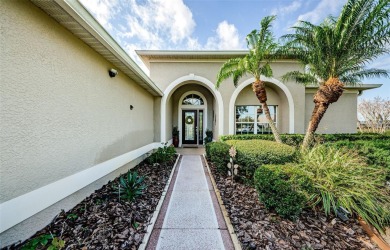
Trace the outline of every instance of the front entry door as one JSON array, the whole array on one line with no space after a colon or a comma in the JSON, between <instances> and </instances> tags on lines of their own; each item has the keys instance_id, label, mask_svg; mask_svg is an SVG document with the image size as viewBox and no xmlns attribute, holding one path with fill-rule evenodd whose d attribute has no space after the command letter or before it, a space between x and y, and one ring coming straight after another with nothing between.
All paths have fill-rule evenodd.
<instances>
[{"instance_id":1,"label":"front entry door","mask_svg":"<svg viewBox=\"0 0 390 250\"><path fill-rule=\"evenodd\" d=\"M182 132L183 144L198 144L197 137L198 139L197 131L198 133L197 122L197 110L183 110L182 113Z\"/></svg>"}]
</instances>

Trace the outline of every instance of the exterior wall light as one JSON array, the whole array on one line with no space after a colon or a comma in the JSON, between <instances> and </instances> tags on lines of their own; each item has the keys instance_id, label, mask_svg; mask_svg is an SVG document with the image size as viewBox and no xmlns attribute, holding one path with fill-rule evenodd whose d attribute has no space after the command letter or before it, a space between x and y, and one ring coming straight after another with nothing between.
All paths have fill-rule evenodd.
<instances>
[{"instance_id":1,"label":"exterior wall light","mask_svg":"<svg viewBox=\"0 0 390 250\"><path fill-rule=\"evenodd\" d=\"M116 76L118 73L119 72L115 69L111 68L112 69L109 69L108 73L109 71L109 76L112 78Z\"/></svg>"},{"instance_id":2,"label":"exterior wall light","mask_svg":"<svg viewBox=\"0 0 390 250\"><path fill-rule=\"evenodd\" d=\"M132 105L130 105L130 110L133 110L134 108L134 106Z\"/></svg>"}]
</instances>

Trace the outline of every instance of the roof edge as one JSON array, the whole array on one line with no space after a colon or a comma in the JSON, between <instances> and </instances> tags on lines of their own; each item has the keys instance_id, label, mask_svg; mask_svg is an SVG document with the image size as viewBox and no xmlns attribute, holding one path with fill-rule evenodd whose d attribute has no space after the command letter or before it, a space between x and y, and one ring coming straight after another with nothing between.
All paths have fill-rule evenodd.
<instances>
[{"instance_id":1,"label":"roof edge","mask_svg":"<svg viewBox=\"0 0 390 250\"><path fill-rule=\"evenodd\" d=\"M366 90L378 88L382 86L384 84L357 84L353 86L345 86L344 88L348 90L357 90L361 91ZM306 86L306 89L316 89L319 87L317 86L312 85L310 86Z\"/></svg>"}]
</instances>

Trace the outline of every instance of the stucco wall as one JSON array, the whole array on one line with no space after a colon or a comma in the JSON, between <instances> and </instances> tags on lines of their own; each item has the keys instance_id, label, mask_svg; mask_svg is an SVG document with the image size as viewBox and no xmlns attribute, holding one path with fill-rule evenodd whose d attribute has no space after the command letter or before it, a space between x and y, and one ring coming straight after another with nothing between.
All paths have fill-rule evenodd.
<instances>
[{"instance_id":1,"label":"stucco wall","mask_svg":"<svg viewBox=\"0 0 390 250\"><path fill-rule=\"evenodd\" d=\"M154 98L146 91L137 85L120 71L116 78L110 78L107 71L114 66L29 1L0 1L1 34L0 39L1 48L0 73L1 84L0 91L1 98L0 113L1 126L0 135L0 191L0 203L4 202L46 185L153 142L154 136ZM131 112L129 105L135 106Z\"/></svg>"},{"instance_id":2,"label":"stucco wall","mask_svg":"<svg viewBox=\"0 0 390 250\"><path fill-rule=\"evenodd\" d=\"M42 11L27 1L1 1L2 44L0 68L1 72L1 113L1 176L7 176L0 182L0 203L69 175L82 170L149 143L153 142L153 97L120 72L114 79L108 76L107 70L113 66ZM129 104L135 107L130 112ZM20 185L21 180L24 184Z\"/></svg>"},{"instance_id":3,"label":"stucco wall","mask_svg":"<svg viewBox=\"0 0 390 250\"><path fill-rule=\"evenodd\" d=\"M346 90L336 103L331 104L325 114L320 123L316 133L322 133L326 134L333 133L357 133L357 91L350 91ZM304 96L306 96L305 129L306 129L310 120L312 112L314 107L313 98L313 93L308 93Z\"/></svg>"},{"instance_id":4,"label":"stucco wall","mask_svg":"<svg viewBox=\"0 0 390 250\"><path fill-rule=\"evenodd\" d=\"M224 61L198 61L193 61L177 62L173 61L165 62L150 62L150 78L164 91L173 82L178 78L192 74L203 77L215 84L217 74ZM303 97L305 93L305 89L304 87L293 82L285 82L284 84L288 89L292 97L294 104L294 133L304 133L304 126L305 113L301 111L305 110L305 100ZM218 90L214 90L221 94L223 102L224 114L224 122L223 120L224 129L223 134L229 134L229 118L232 114L229 114L229 103L233 93L236 89L233 84L232 79L228 79L223 82ZM295 62L274 62L272 66L274 74L274 78L280 81L282 75L291 70L300 70L300 65ZM284 132L289 132L289 127L288 120L283 119L281 124L281 130ZM280 114L283 116L289 115L288 111L284 110L280 110ZM287 108L287 100L285 94L281 100ZM250 76L242 78L239 84L241 84L251 77ZM280 96L280 89L278 93Z\"/></svg>"}]
</instances>

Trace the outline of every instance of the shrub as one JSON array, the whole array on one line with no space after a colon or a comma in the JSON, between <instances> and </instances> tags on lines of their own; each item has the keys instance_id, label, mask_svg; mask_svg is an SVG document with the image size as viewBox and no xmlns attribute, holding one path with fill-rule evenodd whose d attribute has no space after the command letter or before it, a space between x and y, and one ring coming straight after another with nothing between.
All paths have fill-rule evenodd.
<instances>
[{"instance_id":1,"label":"shrub","mask_svg":"<svg viewBox=\"0 0 390 250\"><path fill-rule=\"evenodd\" d=\"M265 165L256 169L254 176L254 183L259 195L260 201L265 205L267 209L274 209L280 216L285 218L294 219L298 217L308 200L308 195L304 190L311 190L310 183L305 175L301 173L301 171L293 165Z\"/></svg>"},{"instance_id":2,"label":"shrub","mask_svg":"<svg viewBox=\"0 0 390 250\"><path fill-rule=\"evenodd\" d=\"M298 167L310 178L315 191L312 194L312 206L321 205L327 215L332 211L336 212L337 209L340 205L349 211L357 214L365 220L380 230L385 225L390 222L390 197L389 190L384 186L385 181L384 179L386 171L382 168L367 166L362 158L355 152L343 148L339 149L322 145L323 146L317 146L310 150L302 153Z\"/></svg>"},{"instance_id":3,"label":"shrub","mask_svg":"<svg viewBox=\"0 0 390 250\"><path fill-rule=\"evenodd\" d=\"M222 136L220 137L221 141L236 140L261 140L274 141L274 136L271 134L256 134L258 135L249 134L247 135L244 134L240 135L230 135ZM297 146L302 143L304 136L305 135L299 134L281 134L281 139L283 143L292 146Z\"/></svg>"},{"instance_id":4,"label":"shrub","mask_svg":"<svg viewBox=\"0 0 390 250\"><path fill-rule=\"evenodd\" d=\"M208 129L207 129L205 133L206 133L206 137L204 139L204 144L208 144L208 143L212 142L213 138L213 131Z\"/></svg>"},{"instance_id":5,"label":"shrub","mask_svg":"<svg viewBox=\"0 0 390 250\"><path fill-rule=\"evenodd\" d=\"M386 178L388 180L390 180L390 140L369 140L365 141L361 140L350 142L352 141L344 140L342 141L333 142L325 144L337 148L345 147L351 150L354 150L358 152L360 156L362 156L366 159L366 163L371 166L378 167L385 167L388 171Z\"/></svg>"},{"instance_id":6,"label":"shrub","mask_svg":"<svg viewBox=\"0 0 390 250\"><path fill-rule=\"evenodd\" d=\"M240 167L240 175L245 179L251 182L253 181L253 175L257 167L266 164L282 164L294 161L295 157L296 151L293 147L287 145L281 144L275 142L262 140L229 140L225 143L232 146L235 146L237 153L235 161Z\"/></svg>"},{"instance_id":7,"label":"shrub","mask_svg":"<svg viewBox=\"0 0 390 250\"><path fill-rule=\"evenodd\" d=\"M172 146L167 146L167 143L166 143L162 145L164 146L162 147L160 147L147 158L147 162L150 164L159 163L159 164L168 162L173 160L176 153L176 151L174 147Z\"/></svg>"},{"instance_id":8,"label":"shrub","mask_svg":"<svg viewBox=\"0 0 390 250\"><path fill-rule=\"evenodd\" d=\"M334 142L342 140L354 141L361 140L390 140L390 136L385 134L365 133L359 133L355 134L315 134L315 142L320 143L330 142ZM252 140L256 139L274 141L274 136L269 134L246 135L228 135L220 137L221 141L234 140ZM280 134L282 142L288 145L293 146L299 146L303 141L304 135L300 134Z\"/></svg>"},{"instance_id":9,"label":"shrub","mask_svg":"<svg viewBox=\"0 0 390 250\"><path fill-rule=\"evenodd\" d=\"M58 250L62 249L65 245L65 241L58 237L54 237L53 235L49 234L45 234L36 237L28 241L21 249L24 250L46 249L51 250Z\"/></svg>"},{"instance_id":10,"label":"shrub","mask_svg":"<svg viewBox=\"0 0 390 250\"><path fill-rule=\"evenodd\" d=\"M223 173L227 171L227 164L229 161L229 151L230 147L228 144L220 142L211 142L206 144L206 154L209 159L216 167L218 171Z\"/></svg>"},{"instance_id":11,"label":"shrub","mask_svg":"<svg viewBox=\"0 0 390 250\"><path fill-rule=\"evenodd\" d=\"M127 171L126 179L122 175L119 180L118 186L114 186L115 190L114 194L118 194L120 198L130 201L134 200L137 196L141 195L146 186L141 183L145 180L143 176L138 176L137 172L132 173L131 171Z\"/></svg>"}]
</instances>

